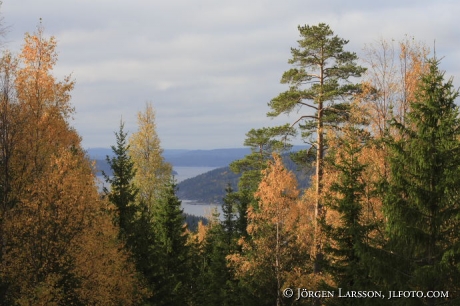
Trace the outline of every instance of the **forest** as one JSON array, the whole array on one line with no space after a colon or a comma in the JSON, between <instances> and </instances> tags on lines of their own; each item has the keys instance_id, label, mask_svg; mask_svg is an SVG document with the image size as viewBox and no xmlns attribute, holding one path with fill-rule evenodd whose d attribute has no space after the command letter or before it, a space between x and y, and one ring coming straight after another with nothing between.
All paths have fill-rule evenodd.
<instances>
[{"instance_id":1,"label":"forest","mask_svg":"<svg viewBox=\"0 0 460 306\"><path fill-rule=\"evenodd\" d=\"M247 132L244 144L252 152L229 166L238 177L238 189L226 186L222 207L223 215L213 214L207 224L199 223L195 232L189 229L183 216L171 165L164 160L155 122L155 110L150 102L137 116L138 130L128 136L122 120L115 133L113 156L106 158L112 174L104 173L106 188L100 193L96 185L94 166L81 145L81 137L69 122L75 111L70 99L75 82L70 75L59 79L52 74L58 60L56 38L46 36L41 24L33 34L26 33L23 48L18 53L4 51L0 62L0 305L430 305L460 305L460 118L457 104L458 90L440 68L440 59L424 44L408 37L396 42L381 40L367 47L362 58L346 49L348 41L337 36L327 24L298 26L299 40L291 50L290 69L281 74L281 82L287 89L268 102L268 117L292 114L286 125L253 129ZM285 166L282 155L288 153L294 138L301 138L309 148L291 154L291 160L310 177L311 184L299 186L295 174Z\"/></svg>"}]
</instances>

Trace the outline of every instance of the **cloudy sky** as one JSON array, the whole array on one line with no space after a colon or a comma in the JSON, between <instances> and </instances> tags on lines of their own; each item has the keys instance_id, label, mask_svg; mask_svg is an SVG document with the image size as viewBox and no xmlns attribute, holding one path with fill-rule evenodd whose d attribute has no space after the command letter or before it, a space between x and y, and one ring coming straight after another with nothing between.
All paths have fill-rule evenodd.
<instances>
[{"instance_id":1,"label":"cloudy sky","mask_svg":"<svg viewBox=\"0 0 460 306\"><path fill-rule=\"evenodd\" d=\"M270 0L233 1L210 0L64 0L4 0L0 10L5 24L10 26L6 47L17 52L22 45L25 32L34 32L41 17L47 35L54 35L58 42L59 60L54 74L59 78L71 73L76 81L76 86L72 94L72 103L77 108L73 124L82 136L84 147L108 147L115 143L114 133L122 117L129 132L136 131L136 113L144 108L147 101L152 101L157 113L157 130L165 149L205 149L242 147L246 132L253 128L292 122L293 118L267 119L268 101L288 87L279 83L282 73L289 68L290 48L295 47L299 38L297 25L315 25L321 22L328 23L337 35L350 41L346 49L363 56L363 47L383 39L398 41L409 35L431 47L436 39L436 54L444 57L442 67L449 76L454 76L456 86L460 86L460 2L456 0L374 0L332 1L294 0L280 1Z\"/></svg>"}]
</instances>

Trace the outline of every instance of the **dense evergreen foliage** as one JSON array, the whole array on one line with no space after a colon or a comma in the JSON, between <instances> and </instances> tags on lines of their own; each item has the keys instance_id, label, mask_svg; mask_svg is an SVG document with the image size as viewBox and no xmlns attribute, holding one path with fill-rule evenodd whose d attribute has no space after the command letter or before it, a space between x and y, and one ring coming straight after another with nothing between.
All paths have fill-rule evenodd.
<instances>
[{"instance_id":1,"label":"dense evergreen foliage","mask_svg":"<svg viewBox=\"0 0 460 306\"><path fill-rule=\"evenodd\" d=\"M456 263L460 257L457 238L460 232L460 205L458 201L460 190L460 125L459 110L454 100L458 97L458 90L453 89L452 80L445 82L444 75L439 69L439 62L432 58L428 63L428 72L422 76L419 86L415 94L415 100L403 121L393 120L393 124L400 133L396 136L389 136L391 176L383 185L384 201L384 212L387 219L388 243L385 248L394 256L386 264L392 266L393 274L391 278L398 288L409 290L455 290L460 280L460 271ZM449 301L427 299L417 301L426 305L434 305ZM404 305L413 305L410 301Z\"/></svg>"},{"instance_id":2,"label":"dense evergreen foliage","mask_svg":"<svg viewBox=\"0 0 460 306\"><path fill-rule=\"evenodd\" d=\"M155 244L151 251L155 253L155 267L153 277L153 290L154 294L151 299L153 305L184 305L189 297L190 281L191 275L188 274L188 248L186 244L187 239L185 221L181 207L181 203L175 194L175 184L170 182L161 199L154 208L153 215L153 224L155 236Z\"/></svg>"},{"instance_id":3,"label":"dense evergreen foliage","mask_svg":"<svg viewBox=\"0 0 460 306\"><path fill-rule=\"evenodd\" d=\"M112 147L114 155L111 159L108 155L106 159L112 170L112 177L103 172L102 173L106 181L110 185L110 190L106 187L104 187L104 192L107 196L109 201L114 204L117 209L115 224L120 227L120 237L127 240L130 245L133 233L133 227L132 229L137 208L134 204L135 198L138 190L132 182L135 175L134 163L128 154L129 147L127 144L127 134L124 130L124 123L120 122L119 132L115 133L117 145Z\"/></svg>"},{"instance_id":4,"label":"dense evergreen foliage","mask_svg":"<svg viewBox=\"0 0 460 306\"><path fill-rule=\"evenodd\" d=\"M191 231L196 232L198 228L198 224L201 222L203 225L207 225L208 223L208 219L204 217L200 216L193 215L191 214L183 213L183 215L185 219L185 223L187 224L187 228Z\"/></svg>"},{"instance_id":5,"label":"dense evergreen foliage","mask_svg":"<svg viewBox=\"0 0 460 306\"><path fill-rule=\"evenodd\" d=\"M335 213L336 217L331 220L322 220L321 226L323 231L328 238L328 242L324 247L325 259L323 263L324 269L332 278L334 285L327 289L338 291L338 287L348 291L377 290L370 277L370 268L365 260L370 233L375 226L364 221L363 216L366 200L367 183L362 175L367 166L360 161L363 147L368 140L365 133L354 125L349 124L343 128L336 147L332 148L326 161L326 167L337 172L337 178L330 186L329 193L325 198L325 206L331 213ZM378 301L349 299L341 301L329 300L324 302L331 305L378 305Z\"/></svg>"}]
</instances>

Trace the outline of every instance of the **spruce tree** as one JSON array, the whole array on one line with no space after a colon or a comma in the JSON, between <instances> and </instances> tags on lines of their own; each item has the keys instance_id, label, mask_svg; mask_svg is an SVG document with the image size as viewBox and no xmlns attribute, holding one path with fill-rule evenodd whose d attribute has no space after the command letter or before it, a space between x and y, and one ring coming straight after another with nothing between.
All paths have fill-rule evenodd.
<instances>
[{"instance_id":1,"label":"spruce tree","mask_svg":"<svg viewBox=\"0 0 460 306\"><path fill-rule=\"evenodd\" d=\"M333 182L325 199L325 206L329 212L336 216L327 221L322 219L322 229L328 239L324 249L325 257L324 270L330 275L334 282L333 288L327 288L337 291L341 288L345 291L380 290L370 282L369 269L365 259L371 230L375 227L371 224L366 224L363 218L363 210L366 200L366 192L368 182L364 180L363 173L367 166L361 162L363 144L367 138L367 134L355 126L349 125L344 127L334 146L326 159L326 165L331 172L337 173L337 179ZM325 304L336 305L371 305L378 305L376 300L371 299L327 299Z\"/></svg>"},{"instance_id":2,"label":"spruce tree","mask_svg":"<svg viewBox=\"0 0 460 306\"><path fill-rule=\"evenodd\" d=\"M225 238L224 240L227 245L230 246L236 236L237 223L236 218L237 218L236 214L237 194L233 190L233 189L229 183L226 189L226 194L223 199L222 210L223 215L223 219L221 223L222 228Z\"/></svg>"},{"instance_id":3,"label":"spruce tree","mask_svg":"<svg viewBox=\"0 0 460 306\"><path fill-rule=\"evenodd\" d=\"M137 193L137 189L132 182L135 174L134 164L128 153L129 147L127 144L127 134L124 130L124 123L120 121L119 133L115 133L117 145L111 147L115 156L111 158L107 155L106 159L113 172L112 176L110 176L104 172L102 172L106 182L110 184L110 190L106 187L103 189L108 198L115 206L117 210L115 218L115 223L120 229L120 238L125 239L129 246L133 235L133 224L136 213L136 207L134 203Z\"/></svg>"},{"instance_id":4,"label":"spruce tree","mask_svg":"<svg viewBox=\"0 0 460 306\"><path fill-rule=\"evenodd\" d=\"M205 237L202 243L202 247L200 257L200 262L199 277L196 278L197 293L197 305L241 305L240 297L244 296L239 290L237 281L233 277L231 269L227 265L227 260L226 258L235 247L236 242L228 243L227 241L229 233L224 229L223 223L218 220L218 215L214 215L208 226Z\"/></svg>"},{"instance_id":5,"label":"spruce tree","mask_svg":"<svg viewBox=\"0 0 460 306\"><path fill-rule=\"evenodd\" d=\"M389 239L387 250L393 261L387 261L387 283L394 284L394 290L418 290L425 291L436 290L453 291L458 290L460 281L459 261L460 207L459 201L460 183L460 127L459 110L454 100L458 97L458 90L454 90L452 80L444 81L444 73L439 70L439 61L431 58L428 62L429 71L421 77L415 96L415 100L403 123L393 120L392 124L399 132L399 136L387 139L391 154L389 160L391 169L390 178L383 186L385 214ZM458 303L455 299L415 299L399 301L405 305L434 305L438 304L451 305Z\"/></svg>"},{"instance_id":6,"label":"spruce tree","mask_svg":"<svg viewBox=\"0 0 460 306\"><path fill-rule=\"evenodd\" d=\"M185 220L181 206L181 202L175 194L176 186L172 179L167 185L158 203L153 207L153 225L155 237L155 244L153 249L156 255L156 266L153 278L153 295L151 299L154 305L185 305L190 292L189 274L187 258L189 254L187 243L187 238Z\"/></svg>"}]
</instances>

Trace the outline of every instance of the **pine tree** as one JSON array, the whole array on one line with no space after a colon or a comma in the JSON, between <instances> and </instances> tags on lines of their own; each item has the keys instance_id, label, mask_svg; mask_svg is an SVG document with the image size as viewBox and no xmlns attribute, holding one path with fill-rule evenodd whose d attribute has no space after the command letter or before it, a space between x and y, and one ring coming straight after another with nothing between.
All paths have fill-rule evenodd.
<instances>
[{"instance_id":1,"label":"pine tree","mask_svg":"<svg viewBox=\"0 0 460 306\"><path fill-rule=\"evenodd\" d=\"M296 119L293 125L299 123L303 139L311 144L316 156L316 200L315 215L318 220L324 218L323 206L321 202L323 185L323 162L326 148L325 137L328 130L335 127L347 119L349 108L348 102L342 99L348 98L358 91L360 86L350 83L349 78L358 77L366 70L355 63L357 57L355 53L344 51L344 46L349 42L335 35L328 25L321 23L316 26L298 26L300 34L299 48L291 48L292 57L288 62L296 67L284 72L280 83L289 84L290 88L270 101L269 106L272 110L266 114L270 117L275 117L284 113L288 114L301 108L309 110ZM315 250L317 261L315 268L316 273L321 270L318 264L322 257L322 243L320 238L319 225L315 231ZM310 160L308 151L304 160Z\"/></svg>"},{"instance_id":2,"label":"pine tree","mask_svg":"<svg viewBox=\"0 0 460 306\"><path fill-rule=\"evenodd\" d=\"M421 77L415 96L415 102L412 103L404 121L393 120L392 125L399 130L400 138L390 137L387 142L390 147L390 177L382 190L384 197L384 212L388 221L387 226L389 241L386 248L389 254L393 254L390 266L385 266L391 274L389 282L397 284L396 290L459 290L460 273L457 262L460 258L459 245L460 224L459 220L460 206L458 199L460 180L460 125L459 110L454 100L458 97L458 90L453 89L452 79L444 82L444 73L439 70L439 61L431 58L428 62L429 71ZM412 299L403 301L404 305L415 305L455 304L459 302L452 299Z\"/></svg>"},{"instance_id":3,"label":"pine tree","mask_svg":"<svg viewBox=\"0 0 460 306\"><path fill-rule=\"evenodd\" d=\"M134 167L134 163L131 159L128 153L129 147L127 144L127 134L124 130L124 123L120 121L119 133L115 133L117 145L111 147L115 156L111 158L107 155L106 159L111 168L113 173L112 177L103 172L106 182L110 184L110 190L104 186L104 191L110 202L114 204L117 210L116 213L115 223L120 229L120 238L125 239L130 247L132 245L133 233L133 223L135 219L137 209L135 205L135 198L138 190L132 182L136 172Z\"/></svg>"}]
</instances>

